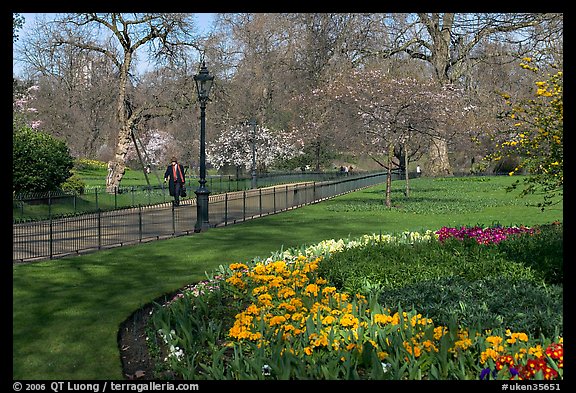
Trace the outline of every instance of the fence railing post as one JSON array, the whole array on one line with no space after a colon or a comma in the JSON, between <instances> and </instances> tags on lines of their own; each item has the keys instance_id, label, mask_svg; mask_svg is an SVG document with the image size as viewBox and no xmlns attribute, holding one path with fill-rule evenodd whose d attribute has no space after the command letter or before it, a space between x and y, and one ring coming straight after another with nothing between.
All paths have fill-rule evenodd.
<instances>
[{"instance_id":1,"label":"fence railing post","mask_svg":"<svg viewBox=\"0 0 576 393\"><path fill-rule=\"evenodd\" d=\"M262 216L262 190L260 187L259 192L259 215Z\"/></svg>"},{"instance_id":2,"label":"fence railing post","mask_svg":"<svg viewBox=\"0 0 576 393\"><path fill-rule=\"evenodd\" d=\"M246 219L246 192L244 189L243 194L243 221L247 220Z\"/></svg>"},{"instance_id":3,"label":"fence railing post","mask_svg":"<svg viewBox=\"0 0 576 393\"><path fill-rule=\"evenodd\" d=\"M52 259L53 257L53 221L51 217L49 217L49 258Z\"/></svg>"},{"instance_id":4,"label":"fence railing post","mask_svg":"<svg viewBox=\"0 0 576 393\"><path fill-rule=\"evenodd\" d=\"M139 241L141 242L143 238L143 229L142 224L143 226L142 211L142 207L140 203L138 206L139 208L138 213L139 231Z\"/></svg>"},{"instance_id":5,"label":"fence railing post","mask_svg":"<svg viewBox=\"0 0 576 393\"><path fill-rule=\"evenodd\" d=\"M172 206L171 210L172 218L172 235L174 236L176 232L175 214L175 207L173 203Z\"/></svg>"},{"instance_id":6,"label":"fence railing post","mask_svg":"<svg viewBox=\"0 0 576 393\"><path fill-rule=\"evenodd\" d=\"M224 225L227 226L228 216L228 193L226 193L225 195L225 199L224 216Z\"/></svg>"},{"instance_id":7,"label":"fence railing post","mask_svg":"<svg viewBox=\"0 0 576 393\"><path fill-rule=\"evenodd\" d=\"M316 186L316 181L314 181L313 184L313 202L316 202L318 198L317 199Z\"/></svg>"},{"instance_id":8,"label":"fence railing post","mask_svg":"<svg viewBox=\"0 0 576 393\"><path fill-rule=\"evenodd\" d=\"M98 249L101 249L102 245L102 236L101 217L101 213L100 209L98 209L97 214L97 233L98 245Z\"/></svg>"}]
</instances>

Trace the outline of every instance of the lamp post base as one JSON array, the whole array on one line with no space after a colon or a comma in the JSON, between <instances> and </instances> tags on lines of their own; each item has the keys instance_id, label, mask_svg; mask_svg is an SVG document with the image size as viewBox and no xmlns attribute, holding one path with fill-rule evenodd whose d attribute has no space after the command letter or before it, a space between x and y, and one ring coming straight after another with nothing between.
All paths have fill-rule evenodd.
<instances>
[{"instance_id":1,"label":"lamp post base","mask_svg":"<svg viewBox=\"0 0 576 393\"><path fill-rule=\"evenodd\" d=\"M197 208L197 220L194 228L194 232L197 233L210 228L209 221L208 207L209 197L210 191L205 188L200 188L195 191L196 196Z\"/></svg>"}]
</instances>

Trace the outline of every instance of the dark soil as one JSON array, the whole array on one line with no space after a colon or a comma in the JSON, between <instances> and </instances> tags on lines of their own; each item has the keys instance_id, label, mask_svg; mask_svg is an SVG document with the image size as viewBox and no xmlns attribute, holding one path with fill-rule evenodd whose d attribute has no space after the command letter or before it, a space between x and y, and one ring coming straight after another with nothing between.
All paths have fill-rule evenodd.
<instances>
[{"instance_id":1,"label":"dark soil","mask_svg":"<svg viewBox=\"0 0 576 393\"><path fill-rule=\"evenodd\" d=\"M154 378L155 363L149 353L146 337L147 333L146 329L147 323L150 317L150 313L154 306L152 302L133 313L127 320L122 323L118 332L118 343L122 364L123 377L130 380L136 379L141 380L149 380Z\"/></svg>"},{"instance_id":2,"label":"dark soil","mask_svg":"<svg viewBox=\"0 0 576 393\"><path fill-rule=\"evenodd\" d=\"M179 291L164 296L145 305L136 311L127 319L122 323L118 332L117 339L122 365L122 372L125 379L130 380L149 380L158 379L162 376L156 375L156 364L154 359L149 352L147 337L148 322L152 311L157 304L163 304L174 297Z\"/></svg>"}]
</instances>

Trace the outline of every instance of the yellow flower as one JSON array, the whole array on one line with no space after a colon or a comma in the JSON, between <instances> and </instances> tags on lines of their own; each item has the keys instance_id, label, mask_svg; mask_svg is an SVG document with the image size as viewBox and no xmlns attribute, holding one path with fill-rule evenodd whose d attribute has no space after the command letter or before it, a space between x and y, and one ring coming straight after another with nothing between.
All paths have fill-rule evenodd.
<instances>
[{"instance_id":1,"label":"yellow flower","mask_svg":"<svg viewBox=\"0 0 576 393\"><path fill-rule=\"evenodd\" d=\"M251 304L245 311L246 314L252 314L256 315L260 313L260 309L254 304Z\"/></svg>"},{"instance_id":2,"label":"yellow flower","mask_svg":"<svg viewBox=\"0 0 576 393\"><path fill-rule=\"evenodd\" d=\"M290 304L297 308L301 308L303 305L302 300L301 300L298 298L291 298L290 300Z\"/></svg>"},{"instance_id":3,"label":"yellow flower","mask_svg":"<svg viewBox=\"0 0 576 393\"><path fill-rule=\"evenodd\" d=\"M422 343L425 349L430 352L431 351L437 352L439 351L435 344L430 340L426 340ZM470 341L469 339L468 341Z\"/></svg>"},{"instance_id":4,"label":"yellow flower","mask_svg":"<svg viewBox=\"0 0 576 393\"><path fill-rule=\"evenodd\" d=\"M284 323L286 320L287 319L283 316L275 316L271 318L269 322L269 325L272 326L278 325Z\"/></svg>"},{"instance_id":5,"label":"yellow flower","mask_svg":"<svg viewBox=\"0 0 576 393\"><path fill-rule=\"evenodd\" d=\"M482 365L483 364L490 358L495 361L496 361L499 356L499 353L496 351L490 348L489 348L485 350L487 351L482 352L480 357L480 361Z\"/></svg>"},{"instance_id":6,"label":"yellow flower","mask_svg":"<svg viewBox=\"0 0 576 393\"><path fill-rule=\"evenodd\" d=\"M468 338L464 338L464 339L456 341L454 344L455 346L455 348L459 348L463 350L465 350L472 345L472 341Z\"/></svg>"},{"instance_id":7,"label":"yellow flower","mask_svg":"<svg viewBox=\"0 0 576 393\"><path fill-rule=\"evenodd\" d=\"M242 289L243 288L247 285L246 284L243 280L236 276L231 276L233 277L229 277L226 281L232 285Z\"/></svg>"},{"instance_id":8,"label":"yellow flower","mask_svg":"<svg viewBox=\"0 0 576 393\"><path fill-rule=\"evenodd\" d=\"M528 341L528 337L526 333L512 333L508 330L507 329L506 335L510 337L510 338L506 340L509 344L514 344L518 340L526 342Z\"/></svg>"},{"instance_id":9,"label":"yellow flower","mask_svg":"<svg viewBox=\"0 0 576 393\"><path fill-rule=\"evenodd\" d=\"M258 297L258 302L266 306L271 306L272 304L272 297L271 295L266 293L259 296Z\"/></svg>"},{"instance_id":10,"label":"yellow flower","mask_svg":"<svg viewBox=\"0 0 576 393\"><path fill-rule=\"evenodd\" d=\"M540 358L543 356L543 350L541 346L542 345L536 345L536 347L531 347L528 349L528 353L537 357Z\"/></svg>"},{"instance_id":11,"label":"yellow flower","mask_svg":"<svg viewBox=\"0 0 576 393\"><path fill-rule=\"evenodd\" d=\"M434 328L434 337L436 340L440 340L440 339L443 335L447 333L447 328L445 327L439 326Z\"/></svg>"},{"instance_id":12,"label":"yellow flower","mask_svg":"<svg viewBox=\"0 0 576 393\"><path fill-rule=\"evenodd\" d=\"M278 309L283 308L290 312L294 312L296 311L296 307L288 303L284 302L282 302L277 307Z\"/></svg>"},{"instance_id":13,"label":"yellow flower","mask_svg":"<svg viewBox=\"0 0 576 393\"><path fill-rule=\"evenodd\" d=\"M309 295L317 296L319 291L319 289L318 285L314 284L309 284L305 289L305 293Z\"/></svg>"},{"instance_id":14,"label":"yellow flower","mask_svg":"<svg viewBox=\"0 0 576 393\"><path fill-rule=\"evenodd\" d=\"M388 315L382 314L374 314L374 321L375 323L384 324L388 323L392 321L392 317Z\"/></svg>"},{"instance_id":15,"label":"yellow flower","mask_svg":"<svg viewBox=\"0 0 576 393\"><path fill-rule=\"evenodd\" d=\"M340 319L340 324L344 327L348 327L357 328L359 322L358 318L354 317L354 315L348 313L343 315Z\"/></svg>"},{"instance_id":16,"label":"yellow flower","mask_svg":"<svg viewBox=\"0 0 576 393\"><path fill-rule=\"evenodd\" d=\"M329 315L322 319L322 324L324 325L328 325L333 324L336 320L336 318L330 315Z\"/></svg>"},{"instance_id":17,"label":"yellow flower","mask_svg":"<svg viewBox=\"0 0 576 393\"><path fill-rule=\"evenodd\" d=\"M503 340L502 337L496 336L488 336L486 339L487 342L493 345L491 346L494 348L501 344Z\"/></svg>"},{"instance_id":18,"label":"yellow flower","mask_svg":"<svg viewBox=\"0 0 576 393\"><path fill-rule=\"evenodd\" d=\"M301 313L296 313L292 314L291 318L293 321L297 321L305 319L303 314Z\"/></svg>"},{"instance_id":19,"label":"yellow flower","mask_svg":"<svg viewBox=\"0 0 576 393\"><path fill-rule=\"evenodd\" d=\"M336 288L334 287L326 287L322 289L322 294L325 296L336 292Z\"/></svg>"},{"instance_id":20,"label":"yellow flower","mask_svg":"<svg viewBox=\"0 0 576 393\"><path fill-rule=\"evenodd\" d=\"M325 346L324 347L328 346L328 340L326 336L324 335L323 335L318 338L314 340L313 345L315 347Z\"/></svg>"},{"instance_id":21,"label":"yellow flower","mask_svg":"<svg viewBox=\"0 0 576 393\"><path fill-rule=\"evenodd\" d=\"M260 286L256 287L252 290L252 294L255 296L259 295L261 293L265 293L268 291L268 287L264 285L265 286Z\"/></svg>"},{"instance_id":22,"label":"yellow flower","mask_svg":"<svg viewBox=\"0 0 576 393\"><path fill-rule=\"evenodd\" d=\"M229 268L232 270L247 270L248 268L248 266L242 263L233 263L229 265Z\"/></svg>"}]
</instances>

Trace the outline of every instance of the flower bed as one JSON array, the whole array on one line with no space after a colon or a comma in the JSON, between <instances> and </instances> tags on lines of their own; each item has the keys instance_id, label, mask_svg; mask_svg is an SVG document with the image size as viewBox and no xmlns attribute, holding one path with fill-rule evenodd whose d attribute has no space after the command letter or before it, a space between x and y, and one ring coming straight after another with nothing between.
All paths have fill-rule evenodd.
<instances>
[{"instance_id":1,"label":"flower bed","mask_svg":"<svg viewBox=\"0 0 576 393\"><path fill-rule=\"evenodd\" d=\"M170 354L166 359L169 368L184 378L247 379L493 379L563 379L563 337L530 337L523 332L501 331L475 331L466 327L435 325L431 319L424 317L415 310L393 312L380 306L376 300L340 292L318 274L318 265L325 256L350 248L370 246L379 242L410 243L472 238L480 244L494 244L509 237L535 232L529 228L444 228L437 231L407 232L395 235L371 234L355 239L326 240L315 245L278 252L265 260L230 264L209 280L189 287L166 308L180 302L190 302L198 312L201 298L217 293L231 303L243 305L228 328L219 327L221 334L210 344L221 357L203 358L190 353L199 343L192 344L189 332L171 329L171 324L157 330ZM195 316L180 316L175 318L179 325L187 325L179 320Z\"/></svg>"}]
</instances>

